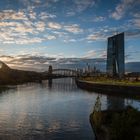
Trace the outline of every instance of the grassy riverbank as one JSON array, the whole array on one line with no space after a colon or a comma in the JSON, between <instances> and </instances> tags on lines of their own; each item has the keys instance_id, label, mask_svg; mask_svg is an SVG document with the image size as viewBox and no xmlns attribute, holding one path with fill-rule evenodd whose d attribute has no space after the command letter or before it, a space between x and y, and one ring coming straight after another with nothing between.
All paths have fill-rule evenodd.
<instances>
[{"instance_id":1,"label":"grassy riverbank","mask_svg":"<svg viewBox=\"0 0 140 140\"><path fill-rule=\"evenodd\" d=\"M120 96L127 96L133 98L140 98L140 82L138 81L134 81L123 79L124 80L116 79L109 78L103 77L87 77L85 78L86 77L82 78L76 79L76 83L78 87L85 90L97 92L97 93L108 94Z\"/></svg>"},{"instance_id":2,"label":"grassy riverbank","mask_svg":"<svg viewBox=\"0 0 140 140\"><path fill-rule=\"evenodd\" d=\"M105 84L110 85L114 85L129 86L140 86L140 81L138 81L130 79L129 80L127 79L116 79L104 77L86 77L78 79L89 83L90 83Z\"/></svg>"}]
</instances>

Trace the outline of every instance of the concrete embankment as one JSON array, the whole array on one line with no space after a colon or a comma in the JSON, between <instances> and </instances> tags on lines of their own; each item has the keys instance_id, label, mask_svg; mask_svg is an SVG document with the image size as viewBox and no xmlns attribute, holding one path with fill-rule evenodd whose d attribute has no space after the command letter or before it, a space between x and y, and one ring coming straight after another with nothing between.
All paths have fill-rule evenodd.
<instances>
[{"instance_id":1,"label":"concrete embankment","mask_svg":"<svg viewBox=\"0 0 140 140\"><path fill-rule=\"evenodd\" d=\"M134 96L132 95L136 96L140 96L140 86L123 85L113 84L100 83L81 80L80 79L76 79L76 82L77 86L83 89L91 91L94 91L98 93L106 93L106 94L108 93L113 95L114 94L120 94L125 96L126 95L130 96L128 95Z\"/></svg>"}]
</instances>

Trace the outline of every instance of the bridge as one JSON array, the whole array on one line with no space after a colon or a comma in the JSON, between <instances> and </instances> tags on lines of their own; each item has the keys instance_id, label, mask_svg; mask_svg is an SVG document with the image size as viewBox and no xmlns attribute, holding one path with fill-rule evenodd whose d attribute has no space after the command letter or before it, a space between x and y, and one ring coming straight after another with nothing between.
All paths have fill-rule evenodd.
<instances>
[{"instance_id":1,"label":"bridge","mask_svg":"<svg viewBox=\"0 0 140 140\"><path fill-rule=\"evenodd\" d=\"M76 70L70 69L52 69L52 74L55 75L59 76L72 77L77 77L79 74L80 73Z\"/></svg>"},{"instance_id":2,"label":"bridge","mask_svg":"<svg viewBox=\"0 0 140 140\"><path fill-rule=\"evenodd\" d=\"M44 72L44 76L50 78L55 79L53 78L57 78L72 77L76 77L80 76L80 72L78 70L72 69L64 69L66 68L58 69L53 69L52 66L49 66L48 71Z\"/></svg>"}]
</instances>

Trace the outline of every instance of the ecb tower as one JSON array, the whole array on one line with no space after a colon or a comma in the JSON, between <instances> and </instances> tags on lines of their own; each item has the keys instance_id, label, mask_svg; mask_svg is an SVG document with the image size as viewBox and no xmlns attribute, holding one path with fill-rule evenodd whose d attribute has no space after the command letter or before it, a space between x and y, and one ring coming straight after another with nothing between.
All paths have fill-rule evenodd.
<instances>
[{"instance_id":1,"label":"ecb tower","mask_svg":"<svg viewBox=\"0 0 140 140\"><path fill-rule=\"evenodd\" d=\"M108 38L107 56L107 74L114 77L117 76L122 77L124 75L125 71L124 64L125 66L124 61L124 33L119 33L121 34L118 34Z\"/></svg>"}]
</instances>

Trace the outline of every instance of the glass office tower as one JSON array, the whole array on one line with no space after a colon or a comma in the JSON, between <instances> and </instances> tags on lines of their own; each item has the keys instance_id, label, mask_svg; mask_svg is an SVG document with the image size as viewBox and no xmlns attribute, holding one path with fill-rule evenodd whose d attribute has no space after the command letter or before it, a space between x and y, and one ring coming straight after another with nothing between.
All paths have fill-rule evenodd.
<instances>
[{"instance_id":1,"label":"glass office tower","mask_svg":"<svg viewBox=\"0 0 140 140\"><path fill-rule=\"evenodd\" d=\"M123 77L122 76L124 75L125 69L124 64L125 66L124 61L124 33L119 33L121 34L118 34L114 36L108 38L107 56L107 74L114 77L115 76Z\"/></svg>"}]
</instances>

